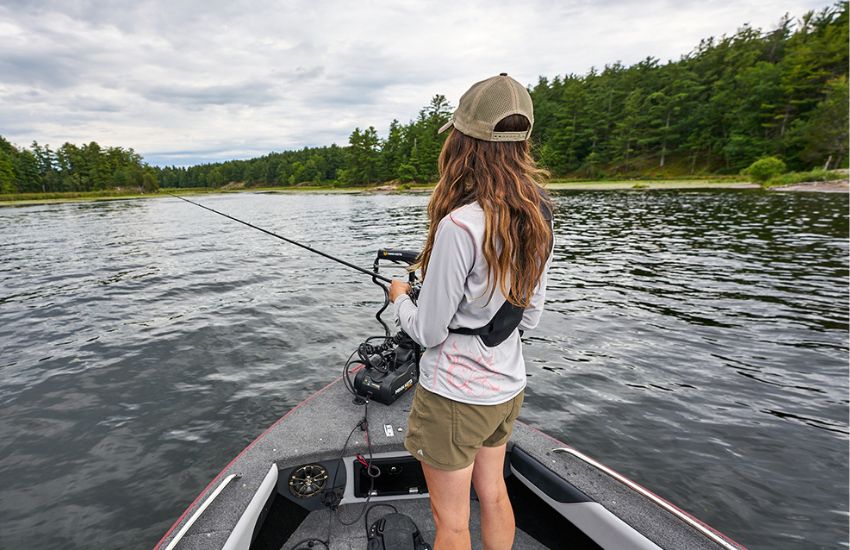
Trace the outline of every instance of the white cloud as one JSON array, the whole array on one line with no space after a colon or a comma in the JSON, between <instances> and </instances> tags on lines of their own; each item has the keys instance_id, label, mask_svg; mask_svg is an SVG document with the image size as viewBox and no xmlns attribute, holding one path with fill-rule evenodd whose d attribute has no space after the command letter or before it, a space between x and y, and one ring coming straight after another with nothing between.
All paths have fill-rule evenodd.
<instances>
[{"instance_id":1,"label":"white cloud","mask_svg":"<svg viewBox=\"0 0 850 550\"><path fill-rule=\"evenodd\" d=\"M540 0L517 3L493 1L423 3L408 1L382 2L314 2L297 0L267 5L241 1L209 2L55 3L37 6L24 2L0 5L0 134L17 144L97 141L102 144L134 148L152 162L182 164L263 154L268 151L345 142L353 127L374 125L382 133L392 119L410 120L435 93L443 93L454 103L472 82L505 70L525 84L536 82L538 76L579 73L617 61L630 65L650 55L664 61L685 55L704 37L732 33L745 22L770 29L786 11L795 16L827 5L820 2L673 2L662 0L601 2Z\"/></svg>"}]
</instances>

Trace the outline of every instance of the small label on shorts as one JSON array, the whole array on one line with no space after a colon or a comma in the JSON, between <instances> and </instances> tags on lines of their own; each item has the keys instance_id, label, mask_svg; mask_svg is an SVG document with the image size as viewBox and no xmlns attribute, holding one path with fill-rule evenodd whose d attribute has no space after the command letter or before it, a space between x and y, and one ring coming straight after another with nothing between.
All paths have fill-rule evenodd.
<instances>
[{"instance_id":1,"label":"small label on shorts","mask_svg":"<svg viewBox=\"0 0 850 550\"><path fill-rule=\"evenodd\" d=\"M388 437L393 437L395 433L392 425L390 424L384 424L383 427L384 427L385 435Z\"/></svg>"}]
</instances>

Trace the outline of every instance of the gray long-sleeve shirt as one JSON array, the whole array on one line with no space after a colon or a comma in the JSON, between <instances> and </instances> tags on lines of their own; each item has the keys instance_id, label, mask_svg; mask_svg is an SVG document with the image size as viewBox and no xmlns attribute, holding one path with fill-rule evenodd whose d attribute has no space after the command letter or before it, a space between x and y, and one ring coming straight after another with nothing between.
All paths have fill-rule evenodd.
<instances>
[{"instance_id":1,"label":"gray long-sleeve shirt","mask_svg":"<svg viewBox=\"0 0 850 550\"><path fill-rule=\"evenodd\" d=\"M474 202L456 209L439 222L425 279L416 305L407 295L398 296L394 302L399 324L403 330L426 349L420 361L420 382L427 390L457 401L474 404L498 404L513 399L526 385L526 375L521 341L517 329L498 346L486 347L478 336L449 333L448 328L476 328L486 325L504 303L505 297L497 287L488 303L490 291L487 284L488 266L483 254L485 215L479 204ZM550 253L545 269L532 297L530 306L525 310L518 330L530 330L537 326L543 309L548 270L553 257Z\"/></svg>"}]
</instances>

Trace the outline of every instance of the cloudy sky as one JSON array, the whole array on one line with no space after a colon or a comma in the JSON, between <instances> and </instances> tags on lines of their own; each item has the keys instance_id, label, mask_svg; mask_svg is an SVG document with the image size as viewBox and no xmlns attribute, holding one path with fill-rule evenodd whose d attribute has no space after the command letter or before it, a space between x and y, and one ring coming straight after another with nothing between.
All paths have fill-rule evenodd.
<instances>
[{"instance_id":1,"label":"cloudy sky","mask_svg":"<svg viewBox=\"0 0 850 550\"><path fill-rule=\"evenodd\" d=\"M307 1L253 2L240 1L98 2L64 0L52 2L0 0L0 134L21 147L35 140L56 146L66 141L136 148L151 164L188 164L261 155L270 151L346 142L353 127L374 125L382 136L393 117L406 123L436 93L444 93L453 104L472 82L505 71L523 83L535 83L538 77L580 72L619 60L627 66L651 55L664 61L686 54L704 37L732 33L745 22L764 29L773 28L784 12L798 17L808 10L828 6L830 1L778 0L737 1L733 0L563 0L414 2L403 0L385 2Z\"/></svg>"}]
</instances>

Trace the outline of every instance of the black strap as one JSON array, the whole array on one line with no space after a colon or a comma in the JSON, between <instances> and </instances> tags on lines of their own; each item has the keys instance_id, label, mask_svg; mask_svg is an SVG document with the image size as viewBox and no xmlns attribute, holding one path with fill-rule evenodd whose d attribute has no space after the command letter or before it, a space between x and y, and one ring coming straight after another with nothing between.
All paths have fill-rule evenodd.
<instances>
[{"instance_id":1,"label":"black strap","mask_svg":"<svg viewBox=\"0 0 850 550\"><path fill-rule=\"evenodd\" d=\"M486 325L476 328L461 327L448 329L449 333L469 335L478 335L486 347L495 347L507 339L520 324L524 313L524 308L515 305L506 299L493 318ZM554 245L554 237L551 224L552 212L546 201L542 200L540 204L541 211L544 217L550 224L550 239L549 245L550 252Z\"/></svg>"}]
</instances>

